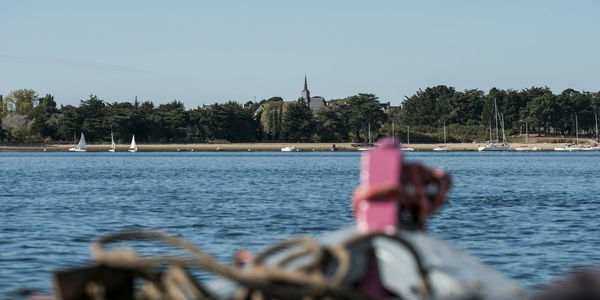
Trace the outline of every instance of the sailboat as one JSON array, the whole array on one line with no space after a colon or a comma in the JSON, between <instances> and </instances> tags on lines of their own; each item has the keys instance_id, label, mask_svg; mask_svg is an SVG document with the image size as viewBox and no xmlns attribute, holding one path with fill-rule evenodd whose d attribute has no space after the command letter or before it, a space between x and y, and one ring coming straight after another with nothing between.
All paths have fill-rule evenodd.
<instances>
[{"instance_id":1,"label":"sailboat","mask_svg":"<svg viewBox=\"0 0 600 300\"><path fill-rule=\"evenodd\" d=\"M69 148L69 151L72 152L86 152L87 145L86 142L83 132L81 132L81 136L79 142L75 147Z\"/></svg>"},{"instance_id":2,"label":"sailboat","mask_svg":"<svg viewBox=\"0 0 600 300\"><path fill-rule=\"evenodd\" d=\"M576 135L576 142L571 144L565 145L558 147L554 148L554 151L565 152L577 152L581 150L578 140L578 122L577 115L575 115L575 119L576 131L575 129Z\"/></svg>"},{"instance_id":3,"label":"sailboat","mask_svg":"<svg viewBox=\"0 0 600 300\"><path fill-rule=\"evenodd\" d=\"M498 144L499 140L498 133L498 120L499 116L497 104L495 98L494 100L495 119L496 125L496 140L490 140L487 145L479 147L478 150L479 152L496 151L511 151L512 149L507 145L505 136L504 127L504 121L502 116L500 116L502 128L503 141L502 144ZM491 134L491 127L490 129L490 136Z\"/></svg>"},{"instance_id":4,"label":"sailboat","mask_svg":"<svg viewBox=\"0 0 600 300\"><path fill-rule=\"evenodd\" d=\"M528 152L533 151L541 151L541 148L537 146L532 147L534 148L529 148L528 139L528 124L529 123L525 122L526 128L526 144L524 145L522 145L514 149L516 151Z\"/></svg>"},{"instance_id":5,"label":"sailboat","mask_svg":"<svg viewBox=\"0 0 600 300\"><path fill-rule=\"evenodd\" d=\"M598 131L598 122L597 113L595 112L594 111L596 130L596 138L595 143L589 146L583 147L579 150L586 151L600 151L600 145L597 143L599 142L598 137L599 132Z\"/></svg>"},{"instance_id":6,"label":"sailboat","mask_svg":"<svg viewBox=\"0 0 600 300\"><path fill-rule=\"evenodd\" d=\"M111 131L111 148L107 151L111 152L115 152L116 144L115 145L112 129Z\"/></svg>"},{"instance_id":7,"label":"sailboat","mask_svg":"<svg viewBox=\"0 0 600 300\"><path fill-rule=\"evenodd\" d=\"M133 135L132 138L131 144L128 150L128 152L137 152L138 150L137 145L135 141L135 135Z\"/></svg>"},{"instance_id":8,"label":"sailboat","mask_svg":"<svg viewBox=\"0 0 600 300\"><path fill-rule=\"evenodd\" d=\"M357 149L360 151L366 151L370 150L374 148L372 144L371 138L370 123L368 123L368 141L366 146L363 146Z\"/></svg>"},{"instance_id":9,"label":"sailboat","mask_svg":"<svg viewBox=\"0 0 600 300\"><path fill-rule=\"evenodd\" d=\"M407 126L407 144L405 144L401 146L401 150L404 151L411 152L415 150L409 146L410 144L410 126Z\"/></svg>"},{"instance_id":10,"label":"sailboat","mask_svg":"<svg viewBox=\"0 0 600 300\"><path fill-rule=\"evenodd\" d=\"M443 130L444 136L444 145L437 146L437 147L433 149L433 151L446 152L452 151L451 148L447 147L446 140L446 132L445 121L444 124Z\"/></svg>"}]
</instances>

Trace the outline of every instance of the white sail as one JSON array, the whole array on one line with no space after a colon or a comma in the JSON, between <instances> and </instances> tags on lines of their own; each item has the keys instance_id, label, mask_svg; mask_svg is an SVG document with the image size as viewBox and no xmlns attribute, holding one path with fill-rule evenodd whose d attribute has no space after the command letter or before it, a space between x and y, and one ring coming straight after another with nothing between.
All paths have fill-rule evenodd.
<instances>
[{"instance_id":1,"label":"white sail","mask_svg":"<svg viewBox=\"0 0 600 300\"><path fill-rule=\"evenodd\" d=\"M79 149L86 149L87 147L86 141L84 135L82 131L81 136L81 137L77 147Z\"/></svg>"},{"instance_id":2,"label":"white sail","mask_svg":"<svg viewBox=\"0 0 600 300\"><path fill-rule=\"evenodd\" d=\"M112 129L111 131L111 149L110 147L109 152L115 152L116 144L115 145Z\"/></svg>"},{"instance_id":3,"label":"white sail","mask_svg":"<svg viewBox=\"0 0 600 300\"><path fill-rule=\"evenodd\" d=\"M83 132L82 131L80 140L76 147L68 149L70 150L68 151L77 152L85 152L87 147L87 146Z\"/></svg>"},{"instance_id":4,"label":"white sail","mask_svg":"<svg viewBox=\"0 0 600 300\"><path fill-rule=\"evenodd\" d=\"M135 135L133 135L132 138L131 144L128 151L131 152L137 152L138 148L137 150L137 145L135 141Z\"/></svg>"}]
</instances>

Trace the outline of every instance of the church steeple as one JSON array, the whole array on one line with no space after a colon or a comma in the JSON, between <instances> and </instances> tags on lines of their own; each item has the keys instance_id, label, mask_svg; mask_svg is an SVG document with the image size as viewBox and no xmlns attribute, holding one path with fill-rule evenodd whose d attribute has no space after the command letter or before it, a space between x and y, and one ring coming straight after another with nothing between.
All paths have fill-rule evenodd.
<instances>
[{"instance_id":1,"label":"church steeple","mask_svg":"<svg viewBox=\"0 0 600 300\"><path fill-rule=\"evenodd\" d=\"M307 103L309 103L310 99L310 93L307 87L307 78L305 73L304 88L301 94L301 99L302 99Z\"/></svg>"}]
</instances>

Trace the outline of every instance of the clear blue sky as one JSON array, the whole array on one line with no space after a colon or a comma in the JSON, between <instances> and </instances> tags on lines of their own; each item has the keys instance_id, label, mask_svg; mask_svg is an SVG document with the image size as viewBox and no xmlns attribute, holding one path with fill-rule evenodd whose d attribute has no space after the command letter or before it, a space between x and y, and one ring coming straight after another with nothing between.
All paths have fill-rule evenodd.
<instances>
[{"instance_id":1,"label":"clear blue sky","mask_svg":"<svg viewBox=\"0 0 600 300\"><path fill-rule=\"evenodd\" d=\"M135 97L160 104L176 99L184 102L187 108L230 100L242 102L280 96L289 101L299 98L306 72L311 93L330 99L341 98L362 92L375 93L382 100L397 105L421 88L442 84L453 86L460 90L476 88L488 91L491 87L519 89L534 86L549 86L555 93L569 87L577 90L600 91L600 1L209 1L24 1L0 2L0 95L21 88L35 89L40 95L52 93L59 104L77 104L92 93L107 101L131 101Z\"/></svg>"}]
</instances>

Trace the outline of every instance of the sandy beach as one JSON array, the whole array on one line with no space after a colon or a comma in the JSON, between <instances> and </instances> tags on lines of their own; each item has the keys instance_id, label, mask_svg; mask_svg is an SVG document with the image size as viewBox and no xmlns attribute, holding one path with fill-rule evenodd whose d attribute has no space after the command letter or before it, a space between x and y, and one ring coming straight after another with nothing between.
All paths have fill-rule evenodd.
<instances>
[{"instance_id":1,"label":"sandy beach","mask_svg":"<svg viewBox=\"0 0 600 300\"><path fill-rule=\"evenodd\" d=\"M208 151L280 151L282 147L293 146L300 151L329 151L334 143L244 143L214 144L194 143L192 144L138 144L138 151L143 152L175 152L179 150ZM0 146L0 151L40 151L57 152L67 151L73 145L55 144L47 145L26 145ZM447 146L454 151L476 151L479 146L485 145L485 143L448 143ZM563 143L531 143L529 147L539 146L543 151L553 151L554 148L565 144ZM91 152L101 152L108 151L110 144L88 144L87 150ZM354 143L335 143L336 147L338 151L357 151L358 149ZM431 150L440 144L409 144L416 151L433 151ZM116 152L122 152L127 151L129 145L122 144L116 146ZM523 145L519 143L509 144L513 149Z\"/></svg>"}]
</instances>

